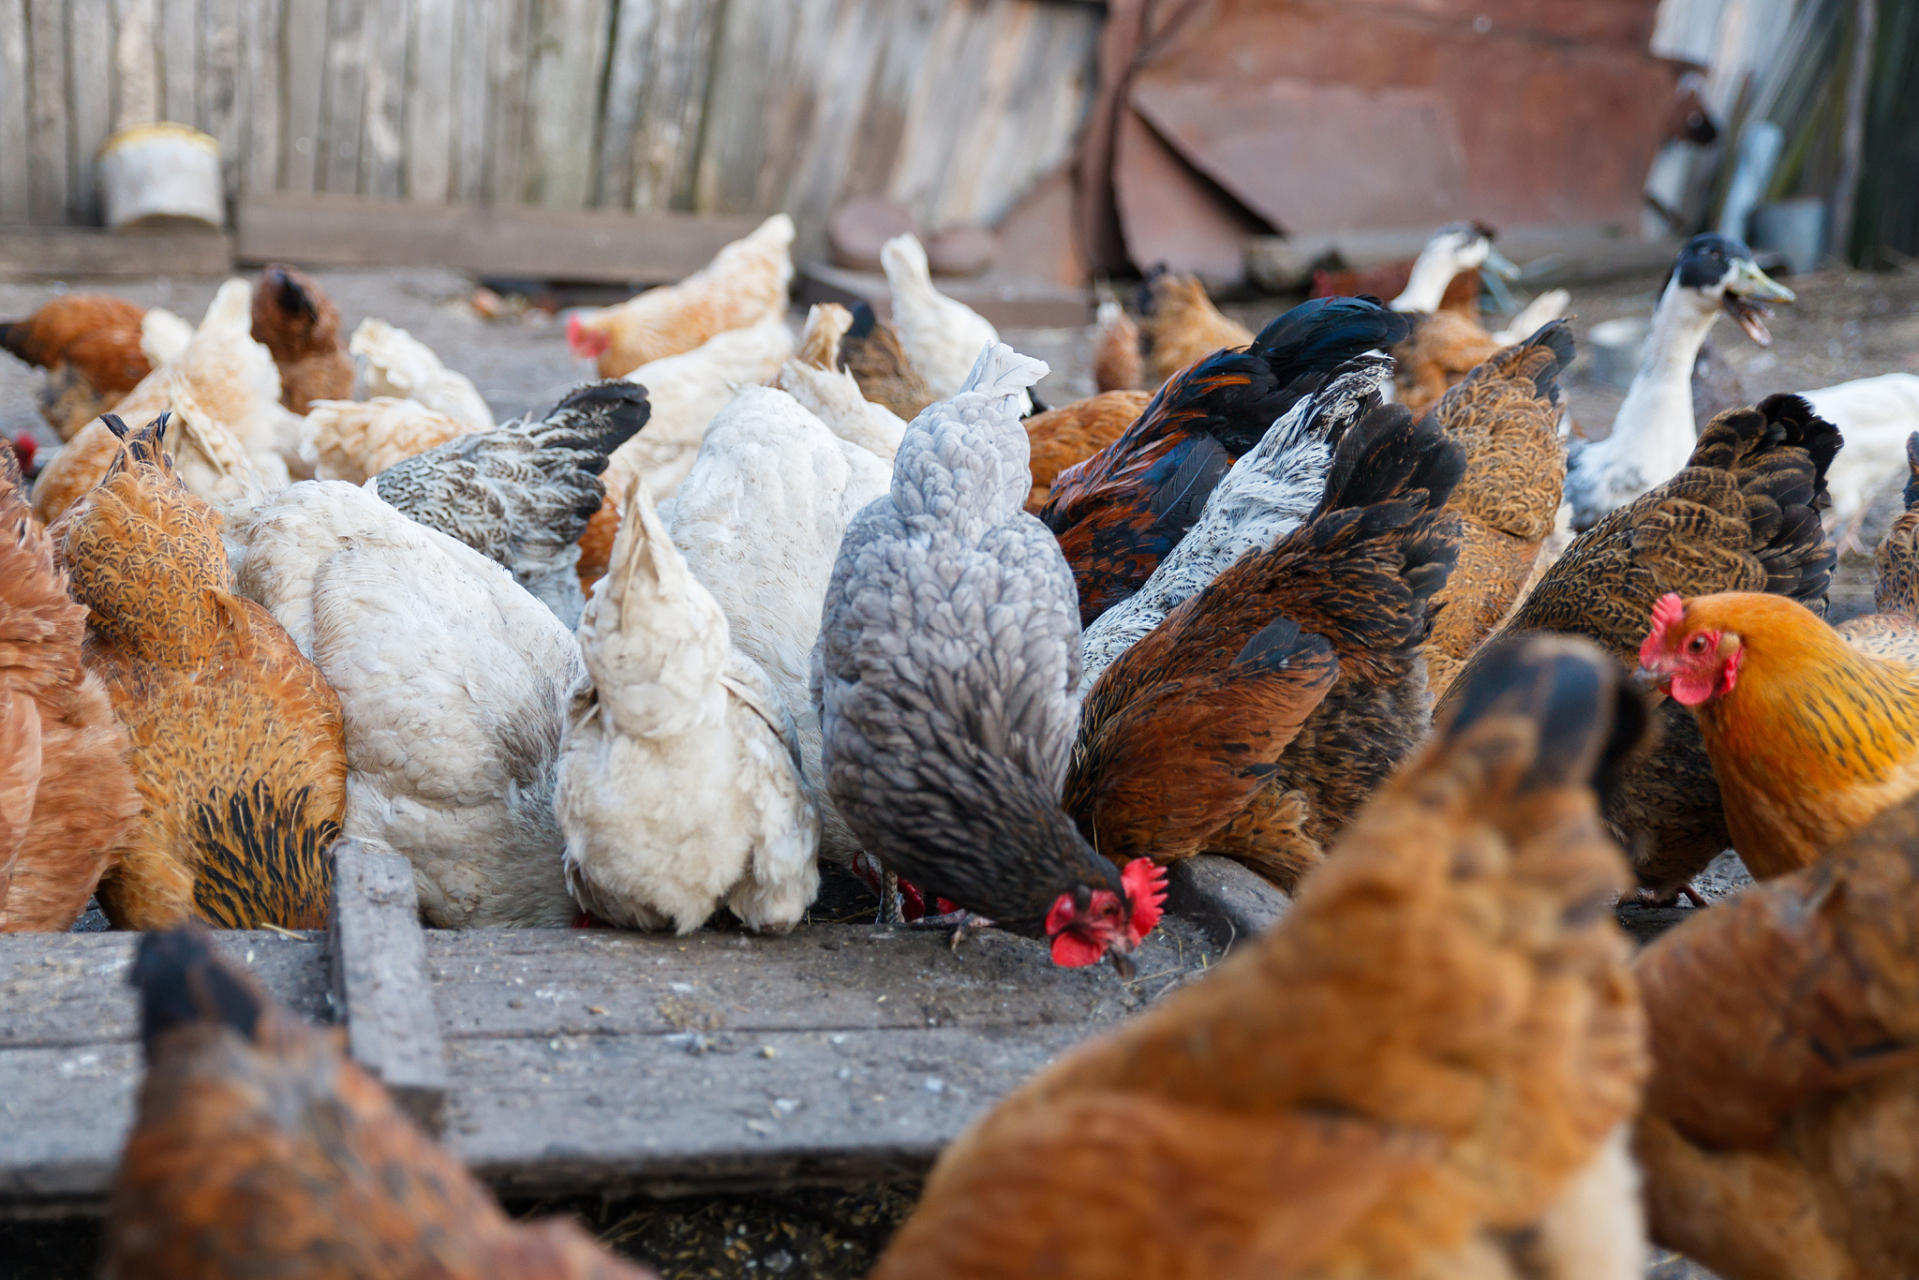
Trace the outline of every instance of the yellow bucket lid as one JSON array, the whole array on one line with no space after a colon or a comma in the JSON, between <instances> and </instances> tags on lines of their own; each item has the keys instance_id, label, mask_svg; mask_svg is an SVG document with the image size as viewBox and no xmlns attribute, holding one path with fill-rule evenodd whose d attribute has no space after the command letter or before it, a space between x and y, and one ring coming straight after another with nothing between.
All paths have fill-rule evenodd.
<instances>
[{"instance_id":1,"label":"yellow bucket lid","mask_svg":"<svg viewBox=\"0 0 1919 1280\"><path fill-rule=\"evenodd\" d=\"M189 125L163 121L132 126L113 135L101 147L97 158L102 158L115 151L145 142L163 139L170 139L187 142L218 157L220 149L218 141L211 136Z\"/></svg>"}]
</instances>

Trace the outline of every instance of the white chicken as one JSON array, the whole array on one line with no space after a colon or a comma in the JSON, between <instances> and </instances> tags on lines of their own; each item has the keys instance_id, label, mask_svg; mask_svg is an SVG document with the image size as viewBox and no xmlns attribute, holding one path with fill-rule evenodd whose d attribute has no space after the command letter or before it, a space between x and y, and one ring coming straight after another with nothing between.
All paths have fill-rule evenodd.
<instances>
[{"instance_id":1,"label":"white chicken","mask_svg":"<svg viewBox=\"0 0 1919 1280\"><path fill-rule=\"evenodd\" d=\"M473 430L491 430L495 424L490 408L468 377L445 367L434 352L406 331L377 318L366 318L353 333L348 351L366 359L365 380L366 396L408 399L467 424Z\"/></svg>"},{"instance_id":2,"label":"white chicken","mask_svg":"<svg viewBox=\"0 0 1919 1280\"><path fill-rule=\"evenodd\" d=\"M883 245L880 257L892 297L892 325L911 364L919 372L936 398L945 400L956 394L969 376L983 348L1000 340L994 326L971 308L939 292L933 285L925 250L911 233L894 237ZM1021 416L1032 411L1030 395L1021 391Z\"/></svg>"},{"instance_id":3,"label":"white chicken","mask_svg":"<svg viewBox=\"0 0 1919 1280\"><path fill-rule=\"evenodd\" d=\"M887 407L866 400L853 374L837 367L834 360L840 340L851 326L852 316L844 307L828 303L811 307L796 354L780 369L779 386L824 423L839 437L858 445L890 463L896 453L907 424Z\"/></svg>"},{"instance_id":4,"label":"white chicken","mask_svg":"<svg viewBox=\"0 0 1919 1280\"><path fill-rule=\"evenodd\" d=\"M140 347L151 368L158 369L177 360L193 337L194 327L180 316L164 308L154 307L148 309L142 318Z\"/></svg>"},{"instance_id":5,"label":"white chicken","mask_svg":"<svg viewBox=\"0 0 1919 1280\"><path fill-rule=\"evenodd\" d=\"M821 605L847 523L862 507L890 490L892 462L840 437L783 391L749 386L714 419L692 469L673 500L661 507L660 518L695 577L710 592L724 614L733 645L765 673L795 726L804 776L816 792L820 789L820 726L810 691L811 653L819 632ZM856 848L850 833L831 806L822 804L823 847L834 860L848 861Z\"/></svg>"},{"instance_id":6,"label":"white chicken","mask_svg":"<svg viewBox=\"0 0 1919 1280\"><path fill-rule=\"evenodd\" d=\"M623 507L632 482L642 475L656 504L670 496L692 465L708 425L741 386L771 382L793 350L793 338L782 317L774 315L749 328L723 332L691 351L651 362L626 375L626 380L646 387L652 412L645 429L614 452L606 473L607 492Z\"/></svg>"},{"instance_id":7,"label":"white chicken","mask_svg":"<svg viewBox=\"0 0 1919 1280\"><path fill-rule=\"evenodd\" d=\"M239 591L266 607L332 683L344 712L349 770L344 835L383 842L409 858L415 868L421 914L437 927L565 926L579 914L566 891L553 795L565 699L585 677L577 643L562 623L498 564L444 534L417 524L362 488L336 482L306 482L289 487L232 522L247 552L235 580Z\"/></svg>"},{"instance_id":8,"label":"white chicken","mask_svg":"<svg viewBox=\"0 0 1919 1280\"><path fill-rule=\"evenodd\" d=\"M751 929L783 933L799 921L818 890L818 819L801 777L790 718L766 675L731 642L726 618L671 542L645 487L635 486L624 510L609 569L588 605L579 634L592 683L572 699L561 759L556 811L566 834L566 881L581 905L614 925L692 933L724 903Z\"/></svg>"},{"instance_id":9,"label":"white chicken","mask_svg":"<svg viewBox=\"0 0 1919 1280\"><path fill-rule=\"evenodd\" d=\"M409 399L381 395L365 401L316 400L311 403L300 430L299 455L309 478L359 484L404 460L480 428Z\"/></svg>"}]
</instances>

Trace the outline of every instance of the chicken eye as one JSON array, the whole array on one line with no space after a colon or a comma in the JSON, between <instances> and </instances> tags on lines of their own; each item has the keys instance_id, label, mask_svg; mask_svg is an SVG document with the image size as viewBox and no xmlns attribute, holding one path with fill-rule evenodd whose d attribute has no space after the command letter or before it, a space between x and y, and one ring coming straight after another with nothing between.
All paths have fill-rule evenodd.
<instances>
[{"instance_id":1,"label":"chicken eye","mask_svg":"<svg viewBox=\"0 0 1919 1280\"><path fill-rule=\"evenodd\" d=\"M1688 648L1691 652L1698 653L1703 652L1706 647L1706 638L1702 635L1696 635L1688 642Z\"/></svg>"}]
</instances>

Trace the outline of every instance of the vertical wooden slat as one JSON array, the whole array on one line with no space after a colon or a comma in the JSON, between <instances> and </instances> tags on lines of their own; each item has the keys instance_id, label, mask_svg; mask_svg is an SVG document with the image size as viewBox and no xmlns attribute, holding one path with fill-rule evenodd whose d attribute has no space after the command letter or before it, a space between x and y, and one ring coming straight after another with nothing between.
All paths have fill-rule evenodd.
<instances>
[{"instance_id":1,"label":"vertical wooden slat","mask_svg":"<svg viewBox=\"0 0 1919 1280\"><path fill-rule=\"evenodd\" d=\"M241 141L239 48L240 42L240 0L203 0L202 19L201 70L202 79L200 127L219 142L227 191L231 193L239 190Z\"/></svg>"},{"instance_id":2,"label":"vertical wooden slat","mask_svg":"<svg viewBox=\"0 0 1919 1280\"><path fill-rule=\"evenodd\" d=\"M158 20L159 0L116 0L114 44L114 104L113 129L117 131L160 119L162 110Z\"/></svg>"},{"instance_id":3,"label":"vertical wooden slat","mask_svg":"<svg viewBox=\"0 0 1919 1280\"><path fill-rule=\"evenodd\" d=\"M522 203L527 197L526 158L528 147L527 97L532 23L531 0L488 0L489 40L492 55L489 136L488 200L494 204Z\"/></svg>"},{"instance_id":4,"label":"vertical wooden slat","mask_svg":"<svg viewBox=\"0 0 1919 1280\"><path fill-rule=\"evenodd\" d=\"M591 191L596 148L595 133L610 17L609 0L537 0L534 7L535 37L529 60L528 99L528 190L534 202L551 208L584 208Z\"/></svg>"},{"instance_id":5,"label":"vertical wooden slat","mask_svg":"<svg viewBox=\"0 0 1919 1280\"><path fill-rule=\"evenodd\" d=\"M95 173L95 158L111 129L112 65L113 42L111 0L69 0L68 89L70 97L69 216L82 225L97 225L100 220L100 203Z\"/></svg>"},{"instance_id":6,"label":"vertical wooden slat","mask_svg":"<svg viewBox=\"0 0 1919 1280\"><path fill-rule=\"evenodd\" d=\"M641 95L631 147L631 206L646 211L690 207L703 111L712 67L712 52L722 8L718 0L660 0L650 42L651 73Z\"/></svg>"},{"instance_id":7,"label":"vertical wooden slat","mask_svg":"<svg viewBox=\"0 0 1919 1280\"><path fill-rule=\"evenodd\" d=\"M593 203L601 207L623 207L629 200L633 180L634 134L639 121L642 94L654 68L654 28L660 7L671 0L617 0L601 123L600 149Z\"/></svg>"},{"instance_id":8,"label":"vertical wooden slat","mask_svg":"<svg viewBox=\"0 0 1919 1280\"><path fill-rule=\"evenodd\" d=\"M822 38L804 76L810 81L814 110L804 132L791 139L793 162L782 190L781 207L791 212L802 228L820 228L845 187L853 141L866 108L877 67L886 48L924 29L911 26L895 32L892 25L899 9L889 0L846 0L833 21L823 27Z\"/></svg>"},{"instance_id":9,"label":"vertical wooden slat","mask_svg":"<svg viewBox=\"0 0 1919 1280\"><path fill-rule=\"evenodd\" d=\"M408 111L408 52L412 29L409 0L384 0L379 6L379 17L368 36L369 52L366 65L366 105L361 152L362 190L368 195L396 200L402 194L406 158L403 131Z\"/></svg>"},{"instance_id":10,"label":"vertical wooden slat","mask_svg":"<svg viewBox=\"0 0 1919 1280\"><path fill-rule=\"evenodd\" d=\"M199 62L199 0L162 0L159 32L162 63L162 110L165 119L195 126L199 124L200 67Z\"/></svg>"},{"instance_id":11,"label":"vertical wooden slat","mask_svg":"<svg viewBox=\"0 0 1919 1280\"><path fill-rule=\"evenodd\" d=\"M459 48L456 55L453 118L454 176L452 198L465 203L484 202L488 151L489 44L488 35L490 24L481 4L468 5L455 29Z\"/></svg>"},{"instance_id":12,"label":"vertical wooden slat","mask_svg":"<svg viewBox=\"0 0 1919 1280\"><path fill-rule=\"evenodd\" d=\"M26 23L26 0L0 0L0 223L16 224L28 222L31 210L29 163L29 62Z\"/></svg>"},{"instance_id":13,"label":"vertical wooden slat","mask_svg":"<svg viewBox=\"0 0 1919 1280\"><path fill-rule=\"evenodd\" d=\"M843 194L851 196L873 195L886 191L894 172L905 133L907 112L934 28L945 5L945 0L896 0L891 19L891 28L859 116L843 170Z\"/></svg>"},{"instance_id":14,"label":"vertical wooden slat","mask_svg":"<svg viewBox=\"0 0 1919 1280\"><path fill-rule=\"evenodd\" d=\"M450 195L453 156L452 147L454 46L457 5L454 0L415 0L415 25L407 117L407 190L411 200L443 203Z\"/></svg>"},{"instance_id":15,"label":"vertical wooden slat","mask_svg":"<svg viewBox=\"0 0 1919 1280\"><path fill-rule=\"evenodd\" d=\"M365 103L367 0L332 0L325 64L327 78L322 119L323 157L318 178L328 193L353 194L359 190L361 134Z\"/></svg>"},{"instance_id":16,"label":"vertical wooden slat","mask_svg":"<svg viewBox=\"0 0 1919 1280\"><path fill-rule=\"evenodd\" d=\"M65 0L28 0L27 17L30 98L28 159L30 187L30 216L34 222L44 225L62 225L66 220L68 189L68 124L65 89L66 71Z\"/></svg>"},{"instance_id":17,"label":"vertical wooden slat","mask_svg":"<svg viewBox=\"0 0 1919 1280\"><path fill-rule=\"evenodd\" d=\"M321 170L321 121L324 57L327 35L327 0L285 0L279 55L285 85L284 188L295 193L315 192Z\"/></svg>"},{"instance_id":18,"label":"vertical wooden slat","mask_svg":"<svg viewBox=\"0 0 1919 1280\"><path fill-rule=\"evenodd\" d=\"M701 212L749 212L772 205L762 190L761 165L769 146L769 121L779 114L774 102L781 99L792 54L790 38L798 22L793 5L733 1L725 6L714 58L714 67L694 189L694 207Z\"/></svg>"},{"instance_id":19,"label":"vertical wooden slat","mask_svg":"<svg viewBox=\"0 0 1919 1280\"><path fill-rule=\"evenodd\" d=\"M281 182L282 130L286 85L282 74L281 43L282 0L243 0L241 15L241 89L245 105L242 139L242 187L250 193L276 190Z\"/></svg>"}]
</instances>

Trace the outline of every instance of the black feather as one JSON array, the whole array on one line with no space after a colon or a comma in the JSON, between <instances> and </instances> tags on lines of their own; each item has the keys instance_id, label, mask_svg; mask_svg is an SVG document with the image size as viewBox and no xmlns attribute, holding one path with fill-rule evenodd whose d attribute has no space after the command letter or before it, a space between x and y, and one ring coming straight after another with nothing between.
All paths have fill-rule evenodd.
<instances>
[{"instance_id":1,"label":"black feather","mask_svg":"<svg viewBox=\"0 0 1919 1280\"><path fill-rule=\"evenodd\" d=\"M153 1053L156 1039L168 1030L191 1023L211 1021L225 1025L251 1040L264 1005L256 991L237 978L213 952L208 932L197 927L182 927L170 931L146 933L140 940L129 981L141 992L142 1040L149 1057Z\"/></svg>"},{"instance_id":2,"label":"black feather","mask_svg":"<svg viewBox=\"0 0 1919 1280\"><path fill-rule=\"evenodd\" d=\"M870 303L864 300L857 300L851 308L851 325L842 339L864 339L871 334L877 323L877 316Z\"/></svg>"}]
</instances>

